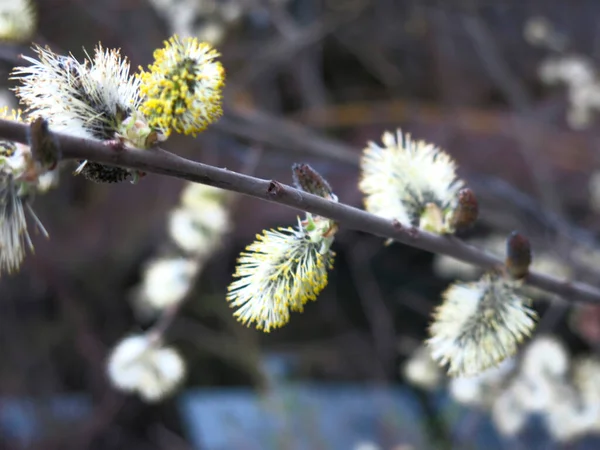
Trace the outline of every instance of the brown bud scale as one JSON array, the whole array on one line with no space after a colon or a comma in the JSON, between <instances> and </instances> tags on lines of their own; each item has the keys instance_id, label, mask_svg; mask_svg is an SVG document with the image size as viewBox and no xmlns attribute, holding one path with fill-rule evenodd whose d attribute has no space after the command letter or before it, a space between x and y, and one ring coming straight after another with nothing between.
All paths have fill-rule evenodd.
<instances>
[{"instance_id":1,"label":"brown bud scale","mask_svg":"<svg viewBox=\"0 0 600 450\"><path fill-rule=\"evenodd\" d=\"M531 246L529 240L523 235L516 231L513 231L507 239L506 256L505 264L507 271L512 278L519 279L524 278L528 273L532 258Z\"/></svg>"},{"instance_id":2,"label":"brown bud scale","mask_svg":"<svg viewBox=\"0 0 600 450\"><path fill-rule=\"evenodd\" d=\"M478 217L479 209L477 200L473 191L469 188L464 188L459 192L457 205L450 218L450 226L457 231L463 231L473 226Z\"/></svg>"}]
</instances>

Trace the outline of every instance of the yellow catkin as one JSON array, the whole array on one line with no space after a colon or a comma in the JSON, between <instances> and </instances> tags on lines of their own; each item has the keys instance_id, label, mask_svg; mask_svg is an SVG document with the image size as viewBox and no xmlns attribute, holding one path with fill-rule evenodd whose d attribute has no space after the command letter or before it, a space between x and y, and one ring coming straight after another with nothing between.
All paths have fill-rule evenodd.
<instances>
[{"instance_id":1,"label":"yellow catkin","mask_svg":"<svg viewBox=\"0 0 600 450\"><path fill-rule=\"evenodd\" d=\"M154 52L154 63L148 67L148 71L143 71L138 75L141 81L140 91L146 97L141 110L148 118L151 125L160 129L167 136L172 132L195 136L222 115L221 100L225 77L225 72L221 63L215 60L220 54L208 44L199 42L196 38L179 39L176 35L165 42L164 48L158 49Z\"/></svg>"}]
</instances>

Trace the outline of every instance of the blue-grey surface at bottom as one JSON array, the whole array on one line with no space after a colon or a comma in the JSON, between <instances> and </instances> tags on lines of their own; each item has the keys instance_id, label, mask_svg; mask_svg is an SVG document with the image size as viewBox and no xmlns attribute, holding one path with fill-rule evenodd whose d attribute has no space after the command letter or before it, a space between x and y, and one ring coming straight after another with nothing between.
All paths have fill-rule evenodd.
<instances>
[{"instance_id":1,"label":"blue-grey surface at bottom","mask_svg":"<svg viewBox=\"0 0 600 450\"><path fill-rule=\"evenodd\" d=\"M409 389L360 386L322 386L296 384L277 388L268 395L260 396L250 389L190 390L179 400L190 440L200 449L215 450L245 449L250 450L283 449L296 450L319 449L344 450L355 449L360 443L376 442L388 449L403 444L411 444L416 448L424 448L423 433L419 402Z\"/></svg>"},{"instance_id":2,"label":"blue-grey surface at bottom","mask_svg":"<svg viewBox=\"0 0 600 450\"><path fill-rule=\"evenodd\" d=\"M23 446L27 446L31 444L37 439L47 436L49 432L57 432L57 428L74 426L89 418L93 407L90 397L84 394L73 394L54 397L45 401L22 398L0 398L0 436L9 442L16 442Z\"/></svg>"}]
</instances>

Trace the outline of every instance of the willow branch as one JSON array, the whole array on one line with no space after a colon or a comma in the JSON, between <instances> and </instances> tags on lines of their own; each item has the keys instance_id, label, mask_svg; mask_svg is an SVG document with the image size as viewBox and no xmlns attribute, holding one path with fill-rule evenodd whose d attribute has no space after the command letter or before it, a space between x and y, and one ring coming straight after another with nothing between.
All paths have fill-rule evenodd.
<instances>
[{"instance_id":1,"label":"willow branch","mask_svg":"<svg viewBox=\"0 0 600 450\"><path fill-rule=\"evenodd\" d=\"M52 133L60 153L56 158L65 159L87 160L174 177L231 191L308 212L334 220L344 227L395 240L401 243L430 252L449 256L467 263L489 269L503 265L503 261L452 236L440 236L384 219L359 209L300 191L274 180L261 179L188 160L161 149L142 150L138 149L119 149L101 142L56 133ZM562 297L567 300L600 303L600 289L587 284L564 280L532 271L525 280L528 284ZM29 127L25 124L0 119L0 138L28 144Z\"/></svg>"}]
</instances>

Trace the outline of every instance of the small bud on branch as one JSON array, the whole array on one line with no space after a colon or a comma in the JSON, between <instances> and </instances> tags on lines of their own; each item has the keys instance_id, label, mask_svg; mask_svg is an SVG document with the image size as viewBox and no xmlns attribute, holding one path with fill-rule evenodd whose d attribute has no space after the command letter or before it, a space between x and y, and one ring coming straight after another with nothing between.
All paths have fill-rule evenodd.
<instances>
[{"instance_id":1,"label":"small bud on branch","mask_svg":"<svg viewBox=\"0 0 600 450\"><path fill-rule=\"evenodd\" d=\"M331 200L337 200L328 182L315 170L309 164L293 164L292 168L294 185L297 189Z\"/></svg>"},{"instance_id":2,"label":"small bud on branch","mask_svg":"<svg viewBox=\"0 0 600 450\"><path fill-rule=\"evenodd\" d=\"M532 260L531 247L529 240L523 235L516 231L513 231L509 236L507 240L505 265L509 275L515 279L521 279L527 276Z\"/></svg>"},{"instance_id":3,"label":"small bud on branch","mask_svg":"<svg viewBox=\"0 0 600 450\"><path fill-rule=\"evenodd\" d=\"M458 194L458 201L456 206L450 216L449 223L451 228L457 231L463 231L472 227L478 218L479 210L478 202L473 191L469 188L463 188Z\"/></svg>"},{"instance_id":4,"label":"small bud on branch","mask_svg":"<svg viewBox=\"0 0 600 450\"><path fill-rule=\"evenodd\" d=\"M59 152L58 145L48 128L48 121L40 117L38 117L31 122L29 140L31 152L33 159L42 165L42 169L52 170L56 167L59 157Z\"/></svg>"}]
</instances>

